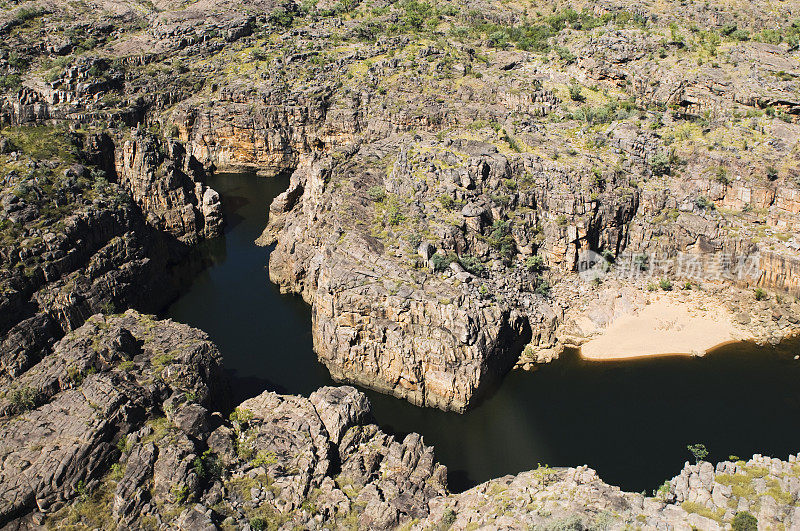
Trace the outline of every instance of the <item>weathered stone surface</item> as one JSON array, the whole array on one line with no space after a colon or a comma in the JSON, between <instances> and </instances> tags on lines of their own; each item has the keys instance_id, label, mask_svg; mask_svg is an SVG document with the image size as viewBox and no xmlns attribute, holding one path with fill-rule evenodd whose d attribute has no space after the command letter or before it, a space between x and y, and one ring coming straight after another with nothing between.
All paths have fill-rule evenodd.
<instances>
[{"instance_id":1,"label":"weathered stone surface","mask_svg":"<svg viewBox=\"0 0 800 531\"><path fill-rule=\"evenodd\" d=\"M198 161L186 153L183 145L175 141L165 141L148 134L138 134L127 140L117 152L116 169L121 184L128 189L132 198L142 209L151 225L174 236L180 241L192 244L202 239L220 235L223 221L219 196L214 190L204 185L202 181L204 170Z\"/></svg>"},{"instance_id":2,"label":"weathered stone surface","mask_svg":"<svg viewBox=\"0 0 800 531\"><path fill-rule=\"evenodd\" d=\"M212 396L225 396L226 390L218 351L201 332L165 321L154 328L152 320L131 310L120 316L108 317L96 316L56 345L54 352L19 376L4 394L0 408L0 490L4 504L0 508L0 520L5 522L36 507L44 512L54 510L102 476L119 453L115 444L159 411L164 400L175 392L193 393L199 403L209 404ZM154 458L152 444L133 453L130 472L123 477L114 506L116 515L123 516L136 506L140 488ZM155 467L157 471L165 468L171 478L178 469L172 459L168 465L158 466L170 458L159 455ZM171 446L174 453L180 446Z\"/></svg>"},{"instance_id":3,"label":"weathered stone surface","mask_svg":"<svg viewBox=\"0 0 800 531\"><path fill-rule=\"evenodd\" d=\"M797 525L792 502L785 506L771 496L759 496L751 485L764 470L770 470L768 480L782 485L793 479L796 473L792 466L797 456L790 456L790 462L754 456L749 462L723 462L716 464L716 475L713 464L706 462L685 466L681 474L665 484L653 498L622 491L603 482L592 469L585 467L551 469L546 467L489 481L463 493L430 500L431 513L427 518L414 525L413 529L425 529L437 526L448 526L453 529L488 528L526 529L535 528L611 528L639 527L651 529L694 529L713 530L724 529L737 511L747 511L750 504L759 499L771 509L758 514L759 526L767 528L777 525ZM740 488L741 495L733 495L730 482L733 477ZM786 500L797 498L797 493L773 493ZM716 494L708 498L709 487Z\"/></svg>"},{"instance_id":4,"label":"weathered stone surface","mask_svg":"<svg viewBox=\"0 0 800 531\"><path fill-rule=\"evenodd\" d=\"M363 423L370 416L370 406L367 397L352 387L327 387L314 392L308 397L324 425L331 440L334 444L338 444L346 431L352 426Z\"/></svg>"}]
</instances>

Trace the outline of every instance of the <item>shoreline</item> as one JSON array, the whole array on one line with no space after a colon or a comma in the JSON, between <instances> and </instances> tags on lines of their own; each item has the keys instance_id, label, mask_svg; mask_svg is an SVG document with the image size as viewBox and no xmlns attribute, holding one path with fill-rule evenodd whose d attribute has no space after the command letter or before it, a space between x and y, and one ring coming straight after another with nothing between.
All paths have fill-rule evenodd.
<instances>
[{"instance_id":1,"label":"shoreline","mask_svg":"<svg viewBox=\"0 0 800 531\"><path fill-rule=\"evenodd\" d=\"M703 356L715 349L731 343L756 340L751 331L737 323L733 314L721 304L711 300L687 299L671 294L661 294L636 311L616 317L599 333L578 347L582 359L590 361L613 361L670 356Z\"/></svg>"},{"instance_id":2,"label":"shoreline","mask_svg":"<svg viewBox=\"0 0 800 531\"><path fill-rule=\"evenodd\" d=\"M649 352L641 354L619 355L610 354L593 357L584 356L581 346L577 347L578 353L581 359L586 361L593 362L618 361L632 361L657 358L674 357L694 357L701 358L706 356L716 350L732 344L745 343L753 339L744 339L742 340L730 340L713 346L700 353L676 352L661 352L655 353Z\"/></svg>"}]
</instances>

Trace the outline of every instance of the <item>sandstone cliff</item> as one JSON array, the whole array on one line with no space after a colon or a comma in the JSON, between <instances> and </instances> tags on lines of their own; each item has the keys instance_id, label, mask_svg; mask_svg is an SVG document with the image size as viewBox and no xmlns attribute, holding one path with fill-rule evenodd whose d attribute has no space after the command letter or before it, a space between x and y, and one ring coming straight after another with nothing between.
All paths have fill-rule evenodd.
<instances>
[{"instance_id":1,"label":"sandstone cliff","mask_svg":"<svg viewBox=\"0 0 800 531\"><path fill-rule=\"evenodd\" d=\"M545 466L516 475L495 479L458 494L448 493L445 467L436 462L433 451L415 432L398 439L374 425L367 398L352 387L324 387L305 398L265 392L242 403L226 419L228 389L218 350L202 332L170 321L161 321L130 311L114 316L96 315L56 344L53 353L20 375L0 397L0 524L13 529L81 527L112 529L145 528L181 529L258 528L282 529L507 528L606 528L723 529L739 512L755 515L763 526L797 526L800 466L795 455L784 461L755 455L750 461L686 464L681 473L649 496L626 492L605 483L588 467L553 469Z\"/></svg>"}]
</instances>

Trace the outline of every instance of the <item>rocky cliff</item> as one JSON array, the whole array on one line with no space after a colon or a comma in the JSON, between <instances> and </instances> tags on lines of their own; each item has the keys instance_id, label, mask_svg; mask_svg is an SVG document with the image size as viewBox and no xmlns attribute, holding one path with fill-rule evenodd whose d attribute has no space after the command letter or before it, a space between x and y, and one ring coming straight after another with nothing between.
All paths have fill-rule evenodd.
<instances>
[{"instance_id":1,"label":"rocky cliff","mask_svg":"<svg viewBox=\"0 0 800 531\"><path fill-rule=\"evenodd\" d=\"M0 396L0 524L10 529L66 528L279 529L509 528L607 528L720 529L743 514L754 515L764 527L797 525L800 468L794 455L787 462L755 455L750 461L686 464L680 475L665 483L652 497L623 491L605 483L588 467L557 469L546 467L489 481L457 495L447 492L446 468L436 462L433 451L415 432L398 439L374 425L367 398L353 387L324 387L305 398L265 392L240 404L226 417L228 389L219 352L202 331L129 311L115 316L96 315L57 343L52 353L20 375Z\"/></svg>"},{"instance_id":2,"label":"rocky cliff","mask_svg":"<svg viewBox=\"0 0 800 531\"><path fill-rule=\"evenodd\" d=\"M171 526L183 529L259 526L320 528L324 525L383 530L428 515L428 500L446 492L446 469L434 461L433 452L415 433L398 440L372 424L367 397L350 387L320 389L307 398L266 392L239 405L228 419L219 414L230 409L225 402L229 394L217 348L198 330L131 312L115 316L96 315L56 344L54 352L19 375L0 397L0 481L3 503L0 507L0 525L23 527L78 525L110 528Z\"/></svg>"},{"instance_id":3,"label":"rocky cliff","mask_svg":"<svg viewBox=\"0 0 800 531\"><path fill-rule=\"evenodd\" d=\"M670 7L636 7L616 2L581 7L548 5L547 12L472 2L467 12L453 6L358 4L346 18L339 6L205 0L186 4L167 2L151 9L126 2L98 2L96 13L82 5L43 5L4 12L2 26L8 34L1 119L6 124L66 123L112 130L104 164L153 230L187 247L220 232L218 196L203 183L204 171L248 169L267 175L294 172L291 188L274 204L265 242L278 242L270 264L271 277L283 290L301 293L313 308L315 349L337 379L367 386L422 404L461 411L522 358L522 366L556 357L564 346L580 342L568 318L602 282L643 291L671 285L703 290L721 305L755 291L779 314L798 288L796 112L797 29L775 13L746 6L708 5L685 14ZM750 318L750 336L770 342L797 331L793 319L767 328ZM603 272L580 284L575 274L589 263Z\"/></svg>"},{"instance_id":4,"label":"rocky cliff","mask_svg":"<svg viewBox=\"0 0 800 531\"><path fill-rule=\"evenodd\" d=\"M797 526L794 463L759 461L688 467L656 500L616 491L585 468L524 473L455 496L446 493L443 469L417 435L396 439L371 424L363 396L351 388L323 389L308 399L263 393L225 420L218 354L201 333L120 310L160 311L195 268L197 244L222 232L220 197L203 182L207 171L247 169L266 175L292 173L290 186L272 205L262 243L274 245L269 276L283 291L300 293L312 307L314 347L334 377L430 406L463 412L515 365L530 368L589 338L614 318L649 301L647 292L683 289L689 299L727 310L750 337L772 343L798 331L798 250L800 25L792 2L631 3L623 0L572 3L402 2L275 2L271 0L119 1L64 2L28 0L0 7L0 355L2 520L16 526L231 527L554 526L709 527L730 523L736 511L757 513L765 526Z\"/></svg>"},{"instance_id":5,"label":"rocky cliff","mask_svg":"<svg viewBox=\"0 0 800 531\"><path fill-rule=\"evenodd\" d=\"M218 196L197 178L203 168L194 167L177 143L170 144L170 153L159 152L160 143L152 138L127 141L114 165L115 143L106 133L78 134L57 127L37 126L3 130L5 176L2 187L2 282L0 336L3 345L0 357L0 377L4 382L15 377L45 355L54 341L83 323L92 313L134 307L147 311L159 311L178 291L180 280L175 273L177 267L190 272L191 245L220 233L222 221Z\"/></svg>"},{"instance_id":6,"label":"rocky cliff","mask_svg":"<svg viewBox=\"0 0 800 531\"><path fill-rule=\"evenodd\" d=\"M800 485L798 458L792 454L787 461L757 455L747 461L711 463L686 464L680 475L664 483L651 497L641 494L624 492L603 482L591 468L553 469L546 467L490 481L460 494L430 500L431 515L413 528L421 529L444 526L453 529L501 528L506 529L682 529L717 530L728 529L732 522L767 529L784 527L789 529L797 526L800 514L794 502L798 497Z\"/></svg>"}]
</instances>

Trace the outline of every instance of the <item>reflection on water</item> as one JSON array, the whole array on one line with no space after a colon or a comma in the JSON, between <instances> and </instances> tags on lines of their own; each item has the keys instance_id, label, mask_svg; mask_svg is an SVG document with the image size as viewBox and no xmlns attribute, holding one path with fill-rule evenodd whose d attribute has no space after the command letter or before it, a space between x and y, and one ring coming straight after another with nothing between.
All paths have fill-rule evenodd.
<instances>
[{"instance_id":1,"label":"reflection on water","mask_svg":"<svg viewBox=\"0 0 800 531\"><path fill-rule=\"evenodd\" d=\"M800 450L800 385L800 362L792 358L800 352L800 341L794 339L778 348L760 348L750 345L729 345L703 358L678 357L603 363L584 362L573 351L534 373L513 372L506 377L498 391L465 415L415 407L406 402L368 391L377 421L387 430L401 435L415 430L436 448L437 459L449 467L451 488L459 490L491 478L530 469L541 463L559 467L586 464L596 469L604 480L632 491L651 490L677 473L689 456L685 445L701 441L709 447L712 460L762 453L783 458ZM252 244L264 228L270 200L287 187L287 178L263 178L241 174L217 175L210 184L221 193L227 222L225 238L212 243L213 265L197 277L188 291L167 311L170 318L204 329L221 348L226 368L231 372L236 402L265 390L304 395L332 382L325 368L317 362L312 349L310 309L298 297L282 295L268 280L266 266L270 250Z\"/></svg>"}]
</instances>

